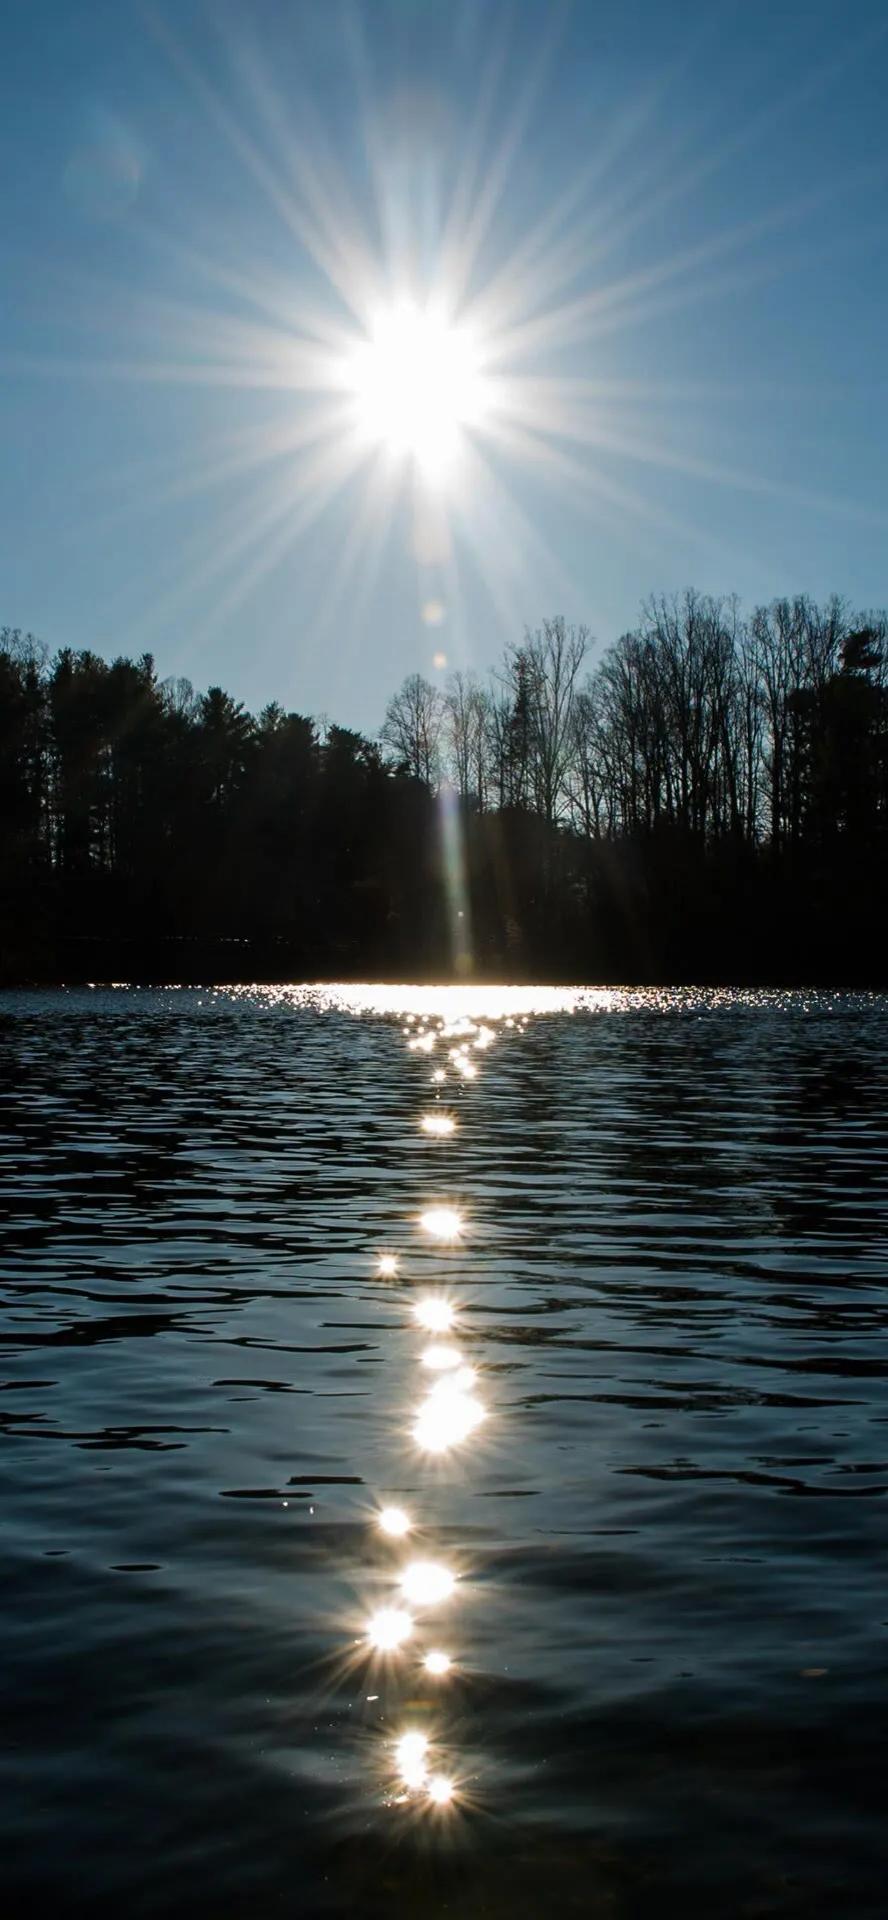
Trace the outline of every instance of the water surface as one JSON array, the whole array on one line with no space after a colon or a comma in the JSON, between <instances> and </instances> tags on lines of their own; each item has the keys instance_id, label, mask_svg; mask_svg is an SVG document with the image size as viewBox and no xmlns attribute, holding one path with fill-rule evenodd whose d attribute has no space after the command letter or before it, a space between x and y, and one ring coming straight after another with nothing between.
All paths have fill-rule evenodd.
<instances>
[{"instance_id":1,"label":"water surface","mask_svg":"<svg viewBox=\"0 0 888 1920\"><path fill-rule=\"evenodd\" d=\"M1 995L0 1492L0 1863L11 1912L42 1899L57 1914L541 1915L657 1916L678 1900L685 1915L885 1915L884 1746L886 1687L888 1000L878 996L517 992L458 998L440 989L103 990ZM412 1430L432 1382L413 1308L430 1291L458 1304L456 1338L487 1418L461 1445L424 1454ZM417 1620L413 1639L386 1659L367 1647L367 1619L398 1601L398 1574L417 1555L457 1575L455 1597ZM446 1807L399 1780L395 1741L423 1728L455 1793ZM417 1224L432 1205L459 1211L462 1236L448 1247ZM385 1538L376 1521L383 1504L403 1506L415 1524L407 1542ZM450 1673L432 1680L420 1662L432 1643L453 1655ZM452 1136L423 1133L430 1112L455 1117ZM437 1030L467 1014L495 1036Z\"/></svg>"}]
</instances>

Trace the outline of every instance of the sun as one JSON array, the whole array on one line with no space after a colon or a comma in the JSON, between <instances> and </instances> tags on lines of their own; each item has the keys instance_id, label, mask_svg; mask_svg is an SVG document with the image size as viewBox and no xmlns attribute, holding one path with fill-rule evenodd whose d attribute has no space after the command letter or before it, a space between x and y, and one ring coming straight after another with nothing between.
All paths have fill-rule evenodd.
<instances>
[{"instance_id":1,"label":"sun","mask_svg":"<svg viewBox=\"0 0 888 1920\"><path fill-rule=\"evenodd\" d=\"M399 460L411 462L426 481L440 485L453 475L466 432L483 424L488 407L477 345L468 329L450 322L432 307L404 299L378 314L365 340L349 356L345 381L354 401L359 435Z\"/></svg>"}]
</instances>

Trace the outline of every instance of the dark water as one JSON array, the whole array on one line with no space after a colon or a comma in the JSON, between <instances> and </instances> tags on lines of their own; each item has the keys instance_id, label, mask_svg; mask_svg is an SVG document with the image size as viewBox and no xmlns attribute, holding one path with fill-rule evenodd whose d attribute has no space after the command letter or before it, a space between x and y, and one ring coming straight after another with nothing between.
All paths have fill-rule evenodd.
<instances>
[{"instance_id":1,"label":"dark water","mask_svg":"<svg viewBox=\"0 0 888 1920\"><path fill-rule=\"evenodd\" d=\"M144 1915L596 1915L884 1915L888 1909L884 1805L888 1672L888 1291L888 1000L868 997L617 994L504 1025L464 1082L440 1041L433 1056L408 1048L400 1016L335 994L98 990L0 999L3 1197L0 1267L0 1875L7 1911ZM442 1287L459 1305L457 1336L488 1417L462 1446L424 1455L411 1430L430 1380L412 1307ZM418 1556L458 1575L455 1597L418 1618L414 1638L386 1660L367 1651L367 1616L395 1601L399 1569ZM399 1786L394 1740L422 1728L455 1792L447 1807ZM415 1223L431 1201L460 1208L465 1226L456 1247L439 1246ZM406 1542L385 1540L375 1520L384 1501L408 1508L416 1526ZM417 1126L437 1096L460 1123L451 1141L425 1138ZM451 1674L433 1681L420 1664L431 1643L453 1654ZM395 1278L376 1276L379 1249L401 1256Z\"/></svg>"}]
</instances>

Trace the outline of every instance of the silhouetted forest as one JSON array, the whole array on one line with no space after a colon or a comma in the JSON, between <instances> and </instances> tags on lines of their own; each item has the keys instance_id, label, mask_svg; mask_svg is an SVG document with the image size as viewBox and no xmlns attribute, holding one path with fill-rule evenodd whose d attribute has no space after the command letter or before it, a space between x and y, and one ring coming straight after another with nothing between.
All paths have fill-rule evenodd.
<instances>
[{"instance_id":1,"label":"silhouetted forest","mask_svg":"<svg viewBox=\"0 0 888 1920\"><path fill-rule=\"evenodd\" d=\"M511 647L487 681L456 672L442 690L413 674L389 703L378 742L271 704L254 717L218 686L198 695L186 679L159 680L152 657L107 661L88 651L48 654L30 635L0 631L0 978L5 981L109 979L202 980L479 975L581 980L887 983L882 919L888 838L888 625L885 614L852 614L842 601L779 600L745 617L737 602L688 594L648 602L637 627L602 652L559 617Z\"/></svg>"}]
</instances>

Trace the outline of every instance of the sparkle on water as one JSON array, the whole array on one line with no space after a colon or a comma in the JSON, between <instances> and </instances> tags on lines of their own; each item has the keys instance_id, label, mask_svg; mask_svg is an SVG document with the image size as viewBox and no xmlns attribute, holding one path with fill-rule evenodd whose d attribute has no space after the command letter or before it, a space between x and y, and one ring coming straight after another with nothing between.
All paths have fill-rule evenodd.
<instances>
[{"instance_id":1,"label":"sparkle on water","mask_svg":"<svg viewBox=\"0 0 888 1920\"><path fill-rule=\"evenodd\" d=\"M434 1238L444 1242L453 1242L461 1235L463 1223L461 1216L457 1210L443 1206L437 1206L424 1210L419 1219L419 1224L424 1231Z\"/></svg>"},{"instance_id":2,"label":"sparkle on water","mask_svg":"<svg viewBox=\"0 0 888 1920\"><path fill-rule=\"evenodd\" d=\"M367 1628L367 1637L374 1649L381 1652L392 1652L400 1648L412 1633L414 1624L411 1616L406 1610L394 1607L379 1609L369 1620Z\"/></svg>"},{"instance_id":3,"label":"sparkle on water","mask_svg":"<svg viewBox=\"0 0 888 1920\"><path fill-rule=\"evenodd\" d=\"M456 1316L455 1304L443 1296L429 1296L419 1300L414 1306L413 1313L419 1325L429 1332L442 1333L449 1331L452 1327Z\"/></svg>"},{"instance_id":4,"label":"sparkle on water","mask_svg":"<svg viewBox=\"0 0 888 1920\"><path fill-rule=\"evenodd\" d=\"M415 1606L429 1606L436 1605L450 1598L455 1590L456 1580L451 1570L439 1562L429 1561L415 1561L408 1564L401 1574L400 1585L406 1599Z\"/></svg>"},{"instance_id":5,"label":"sparkle on water","mask_svg":"<svg viewBox=\"0 0 888 1920\"><path fill-rule=\"evenodd\" d=\"M444 1453L470 1436L485 1419L485 1410L475 1396L459 1388L443 1391L444 1381L430 1394L417 1415L413 1428L413 1439L423 1452Z\"/></svg>"},{"instance_id":6,"label":"sparkle on water","mask_svg":"<svg viewBox=\"0 0 888 1920\"><path fill-rule=\"evenodd\" d=\"M403 1509L394 1506L385 1508L379 1513L379 1525L382 1531L393 1537L402 1537L409 1532L411 1524L409 1517Z\"/></svg>"},{"instance_id":7,"label":"sparkle on water","mask_svg":"<svg viewBox=\"0 0 888 1920\"><path fill-rule=\"evenodd\" d=\"M434 1677L442 1677L448 1673L452 1664L450 1656L442 1650L432 1649L426 1655L423 1662L425 1670Z\"/></svg>"},{"instance_id":8,"label":"sparkle on water","mask_svg":"<svg viewBox=\"0 0 888 1920\"><path fill-rule=\"evenodd\" d=\"M446 1776L438 1774L433 1776L428 1780L427 1788L430 1799L438 1806L448 1805L452 1799L454 1790L454 1782Z\"/></svg>"},{"instance_id":9,"label":"sparkle on water","mask_svg":"<svg viewBox=\"0 0 888 1920\"><path fill-rule=\"evenodd\" d=\"M475 1369L469 1365L465 1364L458 1358L456 1368L443 1371L440 1376L429 1388L429 1396L439 1400L452 1400L469 1393L477 1385L477 1374Z\"/></svg>"},{"instance_id":10,"label":"sparkle on water","mask_svg":"<svg viewBox=\"0 0 888 1920\"><path fill-rule=\"evenodd\" d=\"M431 1114L423 1116L421 1123L421 1128L425 1133L435 1136L445 1136L454 1133L456 1123L452 1116L444 1114Z\"/></svg>"},{"instance_id":11,"label":"sparkle on water","mask_svg":"<svg viewBox=\"0 0 888 1920\"><path fill-rule=\"evenodd\" d=\"M461 1363L461 1355L456 1347L436 1343L425 1348L421 1356L422 1365L434 1371L448 1371L459 1367Z\"/></svg>"},{"instance_id":12,"label":"sparkle on water","mask_svg":"<svg viewBox=\"0 0 888 1920\"><path fill-rule=\"evenodd\" d=\"M379 1256L377 1264L377 1273L379 1277L394 1277L398 1271L398 1260L392 1253L384 1253Z\"/></svg>"},{"instance_id":13,"label":"sparkle on water","mask_svg":"<svg viewBox=\"0 0 888 1920\"><path fill-rule=\"evenodd\" d=\"M428 1736L419 1731L408 1731L397 1739L395 1750L398 1769L405 1785L413 1789L418 1789L425 1785L427 1774L427 1758L429 1743Z\"/></svg>"}]
</instances>

